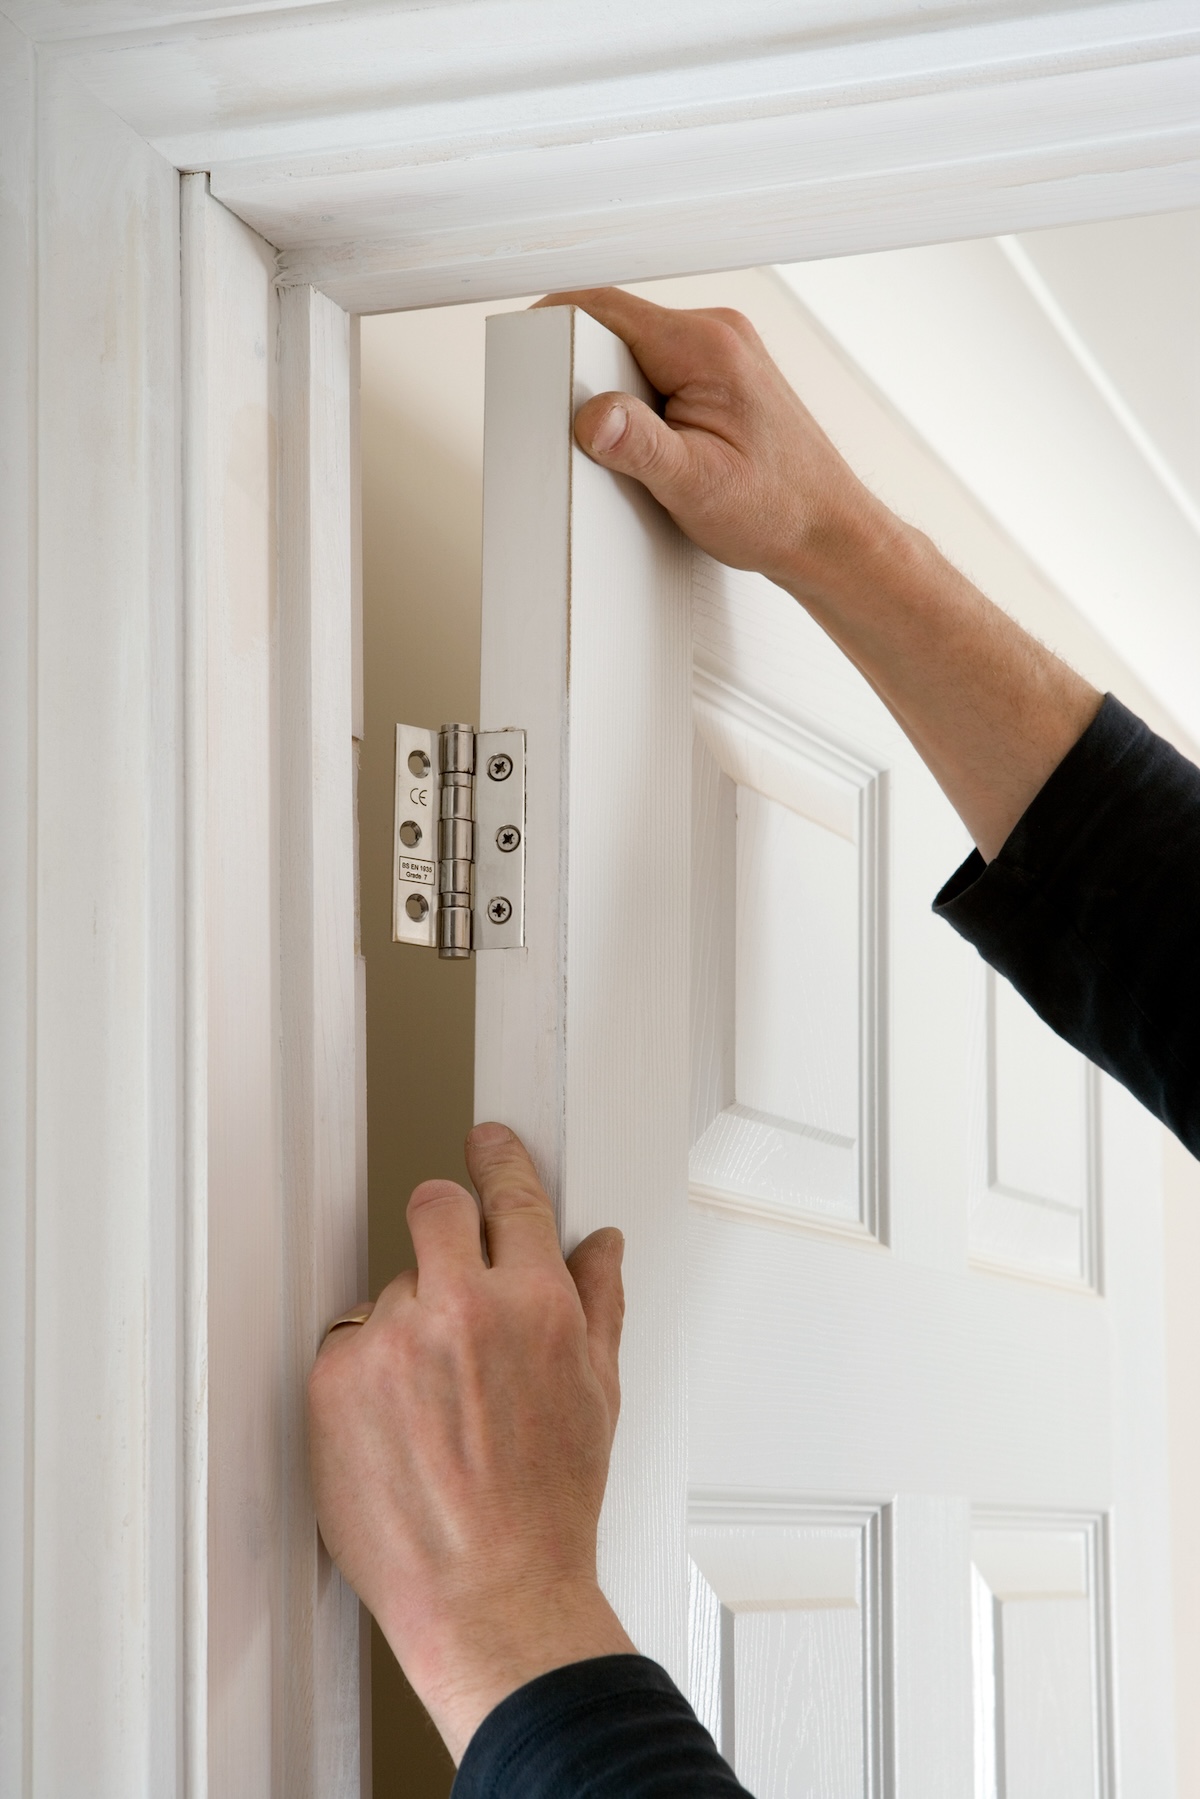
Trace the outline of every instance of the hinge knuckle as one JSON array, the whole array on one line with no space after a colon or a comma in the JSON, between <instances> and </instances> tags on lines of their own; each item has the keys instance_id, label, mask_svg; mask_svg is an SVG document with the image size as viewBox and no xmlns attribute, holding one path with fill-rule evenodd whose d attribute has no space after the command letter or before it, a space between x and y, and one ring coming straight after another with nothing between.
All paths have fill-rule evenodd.
<instances>
[{"instance_id":1,"label":"hinge knuckle","mask_svg":"<svg viewBox=\"0 0 1200 1799\"><path fill-rule=\"evenodd\" d=\"M475 735L473 726L455 724L443 726L439 734L439 833L438 954L445 959L460 959L469 956L472 948L472 878L474 799Z\"/></svg>"}]
</instances>

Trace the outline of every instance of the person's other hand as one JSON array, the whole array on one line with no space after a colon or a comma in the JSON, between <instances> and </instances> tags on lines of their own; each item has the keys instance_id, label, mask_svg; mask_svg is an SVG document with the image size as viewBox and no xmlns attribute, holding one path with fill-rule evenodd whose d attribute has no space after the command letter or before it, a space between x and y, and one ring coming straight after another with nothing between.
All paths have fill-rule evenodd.
<instances>
[{"instance_id":1,"label":"person's other hand","mask_svg":"<svg viewBox=\"0 0 1200 1799\"><path fill-rule=\"evenodd\" d=\"M521 1142L502 1125L478 1125L467 1140L467 1164L479 1193L488 1263L481 1252L480 1206L458 1184L432 1180L413 1191L407 1213L419 1267L397 1277L381 1294L364 1326L339 1328L326 1339L309 1378L311 1456L318 1520L329 1552L374 1616L457 1761L486 1713L528 1679L570 1662L633 1648L596 1582L596 1531L619 1404L617 1360L623 1310L620 1232L596 1231L564 1263L549 1202Z\"/></svg>"},{"instance_id":2,"label":"person's other hand","mask_svg":"<svg viewBox=\"0 0 1200 1799\"><path fill-rule=\"evenodd\" d=\"M548 295L536 305L574 304L626 341L651 384L666 398L663 416L629 394L608 392L589 399L575 417L575 435L582 448L601 465L641 481L691 539L722 563L763 573L802 599L824 591L859 545L876 550L899 530L898 520L859 481L786 381L748 320L731 309L666 309L615 287Z\"/></svg>"}]
</instances>

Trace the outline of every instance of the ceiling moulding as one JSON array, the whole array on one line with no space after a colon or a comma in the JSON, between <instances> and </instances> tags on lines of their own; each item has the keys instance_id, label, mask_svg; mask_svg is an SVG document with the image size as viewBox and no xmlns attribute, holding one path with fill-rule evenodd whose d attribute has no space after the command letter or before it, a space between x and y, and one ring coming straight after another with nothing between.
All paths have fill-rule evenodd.
<instances>
[{"instance_id":1,"label":"ceiling moulding","mask_svg":"<svg viewBox=\"0 0 1200 1799\"><path fill-rule=\"evenodd\" d=\"M806 258L1200 203L1200 21L1193 0L1142 0L1107 6L808 4L761 0L733 11L721 0L649 8L629 0L594 9L539 0L470 0L433 6L322 5L190 19L160 3L154 10L115 5L90 10L130 29L56 42L51 53L176 166L210 170L213 193L282 251L284 280L316 283L346 305L366 310L530 291L536 287ZM39 7L39 25L52 38L75 9Z\"/></svg>"}]
</instances>

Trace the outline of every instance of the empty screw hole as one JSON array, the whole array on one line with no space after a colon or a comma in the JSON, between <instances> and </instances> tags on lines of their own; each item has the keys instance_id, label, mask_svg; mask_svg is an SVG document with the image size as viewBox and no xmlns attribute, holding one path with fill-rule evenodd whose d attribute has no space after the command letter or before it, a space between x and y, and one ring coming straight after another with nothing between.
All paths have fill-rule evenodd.
<instances>
[{"instance_id":1,"label":"empty screw hole","mask_svg":"<svg viewBox=\"0 0 1200 1799\"><path fill-rule=\"evenodd\" d=\"M420 825L415 821L410 820L402 824L399 831L400 841L407 847L412 848L421 841L422 833Z\"/></svg>"},{"instance_id":2,"label":"empty screw hole","mask_svg":"<svg viewBox=\"0 0 1200 1799\"><path fill-rule=\"evenodd\" d=\"M405 903L405 910L408 917L414 922L421 922L426 918L429 912L429 903L423 896L414 893L409 895Z\"/></svg>"},{"instance_id":3,"label":"empty screw hole","mask_svg":"<svg viewBox=\"0 0 1200 1799\"><path fill-rule=\"evenodd\" d=\"M429 756L424 752L417 749L409 753L407 761L409 770L414 776L421 777L428 775L431 765Z\"/></svg>"}]
</instances>

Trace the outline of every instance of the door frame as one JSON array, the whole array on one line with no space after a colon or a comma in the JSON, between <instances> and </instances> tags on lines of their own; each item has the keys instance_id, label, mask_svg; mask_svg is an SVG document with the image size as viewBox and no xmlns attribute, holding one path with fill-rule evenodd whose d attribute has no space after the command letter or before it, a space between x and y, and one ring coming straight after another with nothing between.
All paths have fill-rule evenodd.
<instances>
[{"instance_id":1,"label":"door frame","mask_svg":"<svg viewBox=\"0 0 1200 1799\"><path fill-rule=\"evenodd\" d=\"M780 69L759 40L694 59L717 82L728 67L760 70L720 112L697 110L687 133L665 130L633 72L615 90L575 209L561 197L578 176L580 131L552 118L554 84L527 67L524 138L497 120L504 94L484 95L447 164L535 180L535 217L498 216L486 179L469 188L454 228L434 237L404 220L380 238L372 193L394 210L412 170L364 139L356 162L319 139L338 104L297 20L243 13L230 55L249 81L268 26L308 83L308 110L282 149L263 150L276 123L249 102L241 149L213 114L171 159L163 120L189 108L214 25L106 6L94 36L70 38L78 10L12 5L0 19L0 148L3 152L0 547L13 598L3 609L0 849L3 853L3 1216L0 1399L5 1435L0 1623L0 1787L23 1795L52 1791L85 1745L90 1792L208 1795L211 1764L202 1651L215 1584L238 1575L208 1558L202 1412L207 1337L234 1326L208 1282L209 1142L240 1124L213 1077L206 833L215 747L197 705L237 706L199 662L195 470L216 450L199 398L209 383L180 286L180 167L214 170L214 190L280 250L278 480L260 499L276 548L279 601L268 728L248 774L274 796L279 1043L256 1073L277 1094L282 1203L256 1238L254 1278L279 1291L282 1427L272 1452L280 1486L254 1540L276 1568L295 1684L270 1681L271 1743L299 1745L248 1791L344 1797L369 1786L358 1683L339 1679L350 1617L317 1554L298 1426L304 1368L335 1295L361 1282L366 1259L361 1114L353 925L345 891L353 833L353 335L347 315L728 264L788 260L1190 205L1200 200L1200 143L1161 114L1194 70L1197 34L1171 0L1138 0L1125 7L1043 15L1032 27L1047 47L1020 68L1007 27L977 48L970 80L943 68L916 82L894 63L903 34L865 26L855 44L877 72L830 107L778 103ZM756 165L812 166L837 135L875 148L821 178L750 179ZM1054 39L1063 21L1122 16L1127 38L1107 54ZM261 1719L230 1719L229 1760L261 1769ZM251 1435L260 1423L251 1382L226 1397ZM261 873L262 843L221 843ZM642 172L623 184L621 157L633 143ZM367 50L375 12L349 12ZM451 49L459 29L450 8L437 24ZM584 94L594 69L557 74ZM696 181L716 147L722 180ZM950 22L977 31L965 3Z\"/></svg>"}]
</instances>

